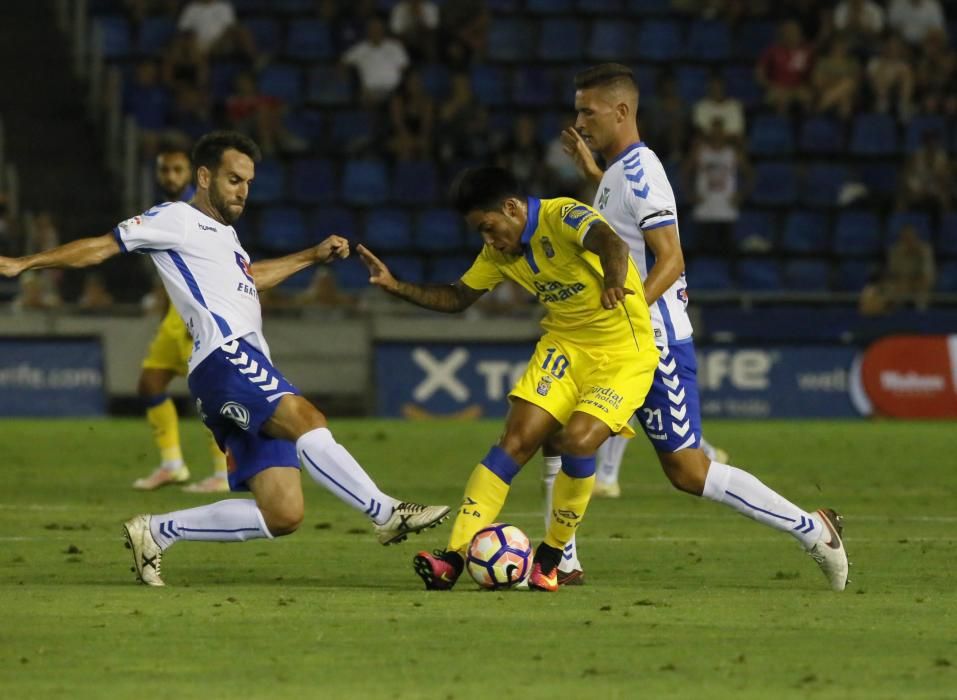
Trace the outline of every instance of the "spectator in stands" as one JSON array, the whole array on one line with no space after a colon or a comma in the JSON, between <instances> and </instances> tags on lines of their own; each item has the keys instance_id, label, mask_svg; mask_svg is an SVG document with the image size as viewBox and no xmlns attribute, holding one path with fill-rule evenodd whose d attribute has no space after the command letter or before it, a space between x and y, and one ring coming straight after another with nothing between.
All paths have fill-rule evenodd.
<instances>
[{"instance_id":1,"label":"spectator in stands","mask_svg":"<svg viewBox=\"0 0 957 700\"><path fill-rule=\"evenodd\" d=\"M542 179L541 165L545 151L537 136L537 123L534 117L528 114L521 114L514 120L511 134L506 138L496 157L496 164L510 171L520 183L523 191L538 193L542 191Z\"/></svg>"},{"instance_id":2,"label":"spectator in stands","mask_svg":"<svg viewBox=\"0 0 957 700\"><path fill-rule=\"evenodd\" d=\"M640 120L643 134L648 142L664 161L680 157L687 144L689 132L689 110L679 94L675 77L666 71L662 71L657 77L655 94L645 102Z\"/></svg>"},{"instance_id":3,"label":"spectator in stands","mask_svg":"<svg viewBox=\"0 0 957 700\"><path fill-rule=\"evenodd\" d=\"M938 0L890 0L888 11L888 24L891 30L898 32L910 45L919 45L930 31L936 30L946 33L946 28L944 14Z\"/></svg>"},{"instance_id":4,"label":"spectator in stands","mask_svg":"<svg viewBox=\"0 0 957 700\"><path fill-rule=\"evenodd\" d=\"M399 89L390 98L390 110L391 136L389 144L391 151L396 158L404 160L425 159L431 155L433 148L433 131L435 107L433 99L426 90L420 74L415 70L410 70L404 77Z\"/></svg>"},{"instance_id":5,"label":"spectator in stands","mask_svg":"<svg viewBox=\"0 0 957 700\"><path fill-rule=\"evenodd\" d=\"M883 31L885 20L883 8L876 2L872 0L841 0L834 10L833 23L834 29L845 37L850 47L855 51L871 52L871 48L879 39Z\"/></svg>"},{"instance_id":6,"label":"spectator in stands","mask_svg":"<svg viewBox=\"0 0 957 700\"><path fill-rule=\"evenodd\" d=\"M743 106L739 99L727 96L724 79L718 72L710 77L706 95L697 101L693 107L693 123L696 130L703 134L709 130L715 119L720 119L723 125L725 134L731 138L739 140L744 139L745 129L745 119Z\"/></svg>"},{"instance_id":7,"label":"spectator in stands","mask_svg":"<svg viewBox=\"0 0 957 700\"><path fill-rule=\"evenodd\" d=\"M108 291L103 275L93 272L86 275L84 279L83 289L77 303L79 310L90 312L99 312L110 309L114 302L113 295Z\"/></svg>"},{"instance_id":8,"label":"spectator in stands","mask_svg":"<svg viewBox=\"0 0 957 700\"><path fill-rule=\"evenodd\" d=\"M280 98L263 94L259 91L255 76L249 72L239 72L234 81L234 92L225 100L225 114L230 127L255 139L264 153L268 155L275 155L279 150L290 154L308 150L308 143L285 129L282 118L285 112L285 106Z\"/></svg>"},{"instance_id":9,"label":"spectator in stands","mask_svg":"<svg viewBox=\"0 0 957 700\"><path fill-rule=\"evenodd\" d=\"M579 169L574 159L566 152L561 139L561 133L574 126L576 116L572 114L565 117L558 132L546 145L543 166L544 188L547 196L565 196L572 197L581 201L592 201L594 197L594 186L590 185Z\"/></svg>"},{"instance_id":10,"label":"spectator in stands","mask_svg":"<svg viewBox=\"0 0 957 700\"><path fill-rule=\"evenodd\" d=\"M206 90L209 82L209 64L207 56L201 51L193 33L189 32L181 32L176 34L163 54L161 71L164 84L175 93L181 90Z\"/></svg>"},{"instance_id":11,"label":"spectator in stands","mask_svg":"<svg viewBox=\"0 0 957 700\"><path fill-rule=\"evenodd\" d=\"M229 0L191 0L184 7L178 21L177 27L180 32L188 32L194 35L199 49L203 54L224 55L242 55L255 65L260 59L252 34L238 22L235 10Z\"/></svg>"},{"instance_id":12,"label":"spectator in stands","mask_svg":"<svg viewBox=\"0 0 957 700\"><path fill-rule=\"evenodd\" d=\"M435 53L435 35L439 26L440 18L438 6L429 0L400 0L391 10L389 23L390 29L393 34L402 40L414 60L429 60L433 58Z\"/></svg>"},{"instance_id":13,"label":"spectator in stands","mask_svg":"<svg viewBox=\"0 0 957 700\"><path fill-rule=\"evenodd\" d=\"M376 17L378 10L376 0L354 0L348 3L343 3L339 0L320 0L318 12L320 18L334 27L334 38L337 49L342 52L361 41L366 34L369 21Z\"/></svg>"},{"instance_id":14,"label":"spectator in stands","mask_svg":"<svg viewBox=\"0 0 957 700\"><path fill-rule=\"evenodd\" d=\"M834 112L842 119L846 121L852 116L859 92L861 80L861 67L858 61L848 50L848 44L842 36L837 35L832 38L827 53L816 61L811 77L811 84L815 98L815 110L821 113Z\"/></svg>"},{"instance_id":15,"label":"spectator in stands","mask_svg":"<svg viewBox=\"0 0 957 700\"><path fill-rule=\"evenodd\" d=\"M379 17L374 17L368 21L365 39L352 46L343 55L341 60L344 65L352 67L357 71L361 88L361 100L368 106L378 106L384 104L395 89L399 86L404 72L409 63L409 58L401 42L393 38L387 36L384 22Z\"/></svg>"},{"instance_id":16,"label":"spectator in stands","mask_svg":"<svg viewBox=\"0 0 957 700\"><path fill-rule=\"evenodd\" d=\"M907 120L913 112L913 100L915 85L915 72L908 58L908 50L906 45L898 35L890 34L883 41L879 54L871 58L867 66L868 81L875 100L875 110L884 113L889 112L892 101L896 104L899 117L903 120Z\"/></svg>"},{"instance_id":17,"label":"spectator in stands","mask_svg":"<svg viewBox=\"0 0 957 700\"><path fill-rule=\"evenodd\" d=\"M437 135L439 160L447 164L458 164L462 162L481 163L491 156L497 149L500 143L500 137L495 133L488 133L488 113L484 106L479 103L473 91L469 73L461 72L453 75L451 79L450 96L439 106Z\"/></svg>"},{"instance_id":18,"label":"spectator in stands","mask_svg":"<svg viewBox=\"0 0 957 700\"><path fill-rule=\"evenodd\" d=\"M728 134L720 117L715 117L707 130L697 138L688 157L684 161L684 191L691 193L692 216L696 224L696 238L705 252L724 253L732 249L732 229L739 216L739 205L749 194L753 185L753 171L747 156L738 142Z\"/></svg>"},{"instance_id":19,"label":"spectator in stands","mask_svg":"<svg viewBox=\"0 0 957 700\"><path fill-rule=\"evenodd\" d=\"M486 45L490 16L484 0L446 0L442 6L440 15L441 53L444 63L456 70L464 69L470 65L475 57L483 55Z\"/></svg>"},{"instance_id":20,"label":"spectator in stands","mask_svg":"<svg viewBox=\"0 0 957 700\"><path fill-rule=\"evenodd\" d=\"M862 315L873 316L889 312L912 302L918 310L924 310L928 307L930 294L936 280L936 270L932 247L926 242L921 240L914 226L906 225L900 230L898 240L889 248L884 271L876 280L869 283L862 291L859 301L859 310Z\"/></svg>"},{"instance_id":21,"label":"spectator in stands","mask_svg":"<svg viewBox=\"0 0 957 700\"><path fill-rule=\"evenodd\" d=\"M123 103L124 113L132 116L140 132L141 147L145 156L150 157L155 152L163 132L168 126L172 99L169 90L159 82L159 70L154 60L146 59L137 64L131 81L123 81Z\"/></svg>"},{"instance_id":22,"label":"spectator in stands","mask_svg":"<svg viewBox=\"0 0 957 700\"><path fill-rule=\"evenodd\" d=\"M923 133L921 146L912 153L908 158L900 178L897 205L898 210L906 210L916 205L934 205L944 212L951 210L954 185L954 174L950 158L942 142L941 135L937 130L928 130Z\"/></svg>"},{"instance_id":23,"label":"spectator in stands","mask_svg":"<svg viewBox=\"0 0 957 700\"><path fill-rule=\"evenodd\" d=\"M957 111L957 55L949 45L945 33L932 29L925 37L922 44L922 53L917 66L917 76L916 81L921 110L925 113L954 115Z\"/></svg>"},{"instance_id":24,"label":"spectator in stands","mask_svg":"<svg viewBox=\"0 0 957 700\"><path fill-rule=\"evenodd\" d=\"M756 72L756 78L766 91L766 102L780 113L787 113L794 105L806 110L813 98L807 83L813 63L813 53L811 47L806 43L800 25L795 21L789 20L781 23L777 41L765 49L759 60Z\"/></svg>"},{"instance_id":25,"label":"spectator in stands","mask_svg":"<svg viewBox=\"0 0 957 700\"><path fill-rule=\"evenodd\" d=\"M778 0L769 6L768 15L782 21L794 21L800 26L802 36L806 39L808 46L814 49L825 44L829 41L834 29L834 18L833 5L831 1L815 0Z\"/></svg>"}]
</instances>

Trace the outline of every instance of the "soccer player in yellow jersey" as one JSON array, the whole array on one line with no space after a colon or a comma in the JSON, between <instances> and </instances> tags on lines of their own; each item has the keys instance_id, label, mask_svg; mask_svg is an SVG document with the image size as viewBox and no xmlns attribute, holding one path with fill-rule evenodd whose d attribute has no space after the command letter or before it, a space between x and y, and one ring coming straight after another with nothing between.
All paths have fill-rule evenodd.
<instances>
[{"instance_id":1,"label":"soccer player in yellow jersey","mask_svg":"<svg viewBox=\"0 0 957 700\"><path fill-rule=\"evenodd\" d=\"M166 392L171 381L177 376L186 376L193 343L185 324L173 306L169 303L169 308L152 341L142 367L138 383L138 393L145 403L147 420L152 429L155 443L161 455L161 464L148 476L134 480L133 487L139 490L153 490L168 484L188 482L190 474L181 453L176 406ZM191 162L187 150L174 146L160 148L156 162L155 178L165 201L188 201L193 195ZM211 433L206 430L214 474L183 489L188 492L205 493L229 491L226 457L217 445Z\"/></svg>"},{"instance_id":2,"label":"soccer player in yellow jersey","mask_svg":"<svg viewBox=\"0 0 957 700\"><path fill-rule=\"evenodd\" d=\"M421 285L396 280L385 265L362 245L357 249L370 270L370 281L394 295L425 308L448 312L462 311L504 280L512 280L533 294L548 311L541 324L544 330L525 373L509 394L510 408L502 438L473 470L446 549L434 553L420 552L414 559L415 569L428 589L450 589L463 570L464 554L475 532L495 521L506 499L513 477L550 437L560 446L562 466L555 482L550 523L543 543L537 547L529 580L531 589L557 591L557 568L564 547L582 521L595 481L595 452L611 434L635 435L627 421L646 396L659 358L638 271L630 258L628 247L594 208L570 198L542 199L524 196L510 172L494 166L464 171L452 186L452 202L486 243L470 269L456 282L444 285Z\"/></svg>"}]
</instances>

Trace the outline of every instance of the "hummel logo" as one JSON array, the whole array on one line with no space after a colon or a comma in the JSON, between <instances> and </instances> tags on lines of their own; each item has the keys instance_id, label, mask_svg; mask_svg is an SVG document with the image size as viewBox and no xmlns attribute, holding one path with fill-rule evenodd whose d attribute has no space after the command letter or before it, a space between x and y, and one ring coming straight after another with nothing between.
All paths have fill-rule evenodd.
<instances>
[{"instance_id":1,"label":"hummel logo","mask_svg":"<svg viewBox=\"0 0 957 700\"><path fill-rule=\"evenodd\" d=\"M201 230L215 232L217 231L216 227L212 226L208 226L201 223L198 223L198 225Z\"/></svg>"}]
</instances>

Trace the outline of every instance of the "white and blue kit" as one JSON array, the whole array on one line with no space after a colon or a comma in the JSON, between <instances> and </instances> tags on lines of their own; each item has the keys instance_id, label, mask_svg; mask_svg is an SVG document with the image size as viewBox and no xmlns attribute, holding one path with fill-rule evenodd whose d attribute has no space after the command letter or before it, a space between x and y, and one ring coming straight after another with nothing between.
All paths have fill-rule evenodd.
<instances>
[{"instance_id":1,"label":"white and blue kit","mask_svg":"<svg viewBox=\"0 0 957 700\"><path fill-rule=\"evenodd\" d=\"M693 330L687 311L687 278L683 272L673 285L649 308L655 340L661 352L659 365L645 403L636 414L657 451L670 452L699 446L701 439L700 405L696 377L696 361L693 343ZM629 246L632 257L644 282L654 263L654 255L645 243L644 232L670 225L679 226L674 194L663 167L656 154L641 141L632 144L608 164L595 196L594 205Z\"/></svg>"},{"instance_id":2,"label":"white and blue kit","mask_svg":"<svg viewBox=\"0 0 957 700\"><path fill-rule=\"evenodd\" d=\"M188 383L204 421L229 459L229 478L232 489L240 490L251 476L270 466L300 467L294 443L273 439L260 432L261 426L272 416L281 396L300 393L272 364L262 329L262 316L258 293L249 268L250 261L233 228L216 221L184 201L156 205L145 213L117 224L113 233L123 252L149 253L173 304L185 322L193 340L193 351L189 363Z\"/></svg>"}]
</instances>

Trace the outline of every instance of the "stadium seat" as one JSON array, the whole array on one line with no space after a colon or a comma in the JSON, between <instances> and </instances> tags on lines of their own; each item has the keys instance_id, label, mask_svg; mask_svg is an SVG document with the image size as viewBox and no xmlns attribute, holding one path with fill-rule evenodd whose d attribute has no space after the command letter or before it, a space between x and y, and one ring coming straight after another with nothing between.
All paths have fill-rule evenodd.
<instances>
[{"instance_id":1,"label":"stadium seat","mask_svg":"<svg viewBox=\"0 0 957 700\"><path fill-rule=\"evenodd\" d=\"M936 239L936 249L938 252L946 255L957 256L957 212L952 212L944 215L941 219Z\"/></svg>"},{"instance_id":2,"label":"stadium seat","mask_svg":"<svg viewBox=\"0 0 957 700\"><path fill-rule=\"evenodd\" d=\"M336 112L333 117L332 126L332 142L341 153L350 153L360 150L368 144L373 138L373 127L372 116L366 110L345 110Z\"/></svg>"},{"instance_id":3,"label":"stadium seat","mask_svg":"<svg viewBox=\"0 0 957 700\"><path fill-rule=\"evenodd\" d=\"M853 210L841 212L838 216L835 225L833 246L834 252L840 255L855 255L864 256L880 254L883 250L882 237L882 229L878 215L870 211Z\"/></svg>"},{"instance_id":4,"label":"stadium seat","mask_svg":"<svg viewBox=\"0 0 957 700\"><path fill-rule=\"evenodd\" d=\"M921 146L923 137L925 133L936 133L944 140L949 130L946 118L939 115L914 115L907 124L905 136L905 148L907 152L912 152ZM948 144L944 143L945 149Z\"/></svg>"},{"instance_id":5,"label":"stadium seat","mask_svg":"<svg viewBox=\"0 0 957 700\"><path fill-rule=\"evenodd\" d=\"M329 60L335 58L335 49L330 28L327 23L319 20L298 18L290 20L287 27L287 36L285 44L285 55L292 59L308 61Z\"/></svg>"},{"instance_id":6,"label":"stadium seat","mask_svg":"<svg viewBox=\"0 0 957 700\"><path fill-rule=\"evenodd\" d=\"M522 0L486 0L485 4L493 14L518 12L521 8L522 4Z\"/></svg>"},{"instance_id":7,"label":"stadium seat","mask_svg":"<svg viewBox=\"0 0 957 700\"><path fill-rule=\"evenodd\" d=\"M742 252L759 253L770 252L775 246L776 230L775 221L773 215L766 211L746 210L741 212L733 227L733 237L736 248Z\"/></svg>"},{"instance_id":8,"label":"stadium seat","mask_svg":"<svg viewBox=\"0 0 957 700\"><path fill-rule=\"evenodd\" d=\"M824 260L790 260L785 263L783 286L787 289L801 291L827 291L830 285L830 263Z\"/></svg>"},{"instance_id":9,"label":"stadium seat","mask_svg":"<svg viewBox=\"0 0 957 700\"><path fill-rule=\"evenodd\" d=\"M349 259L342 261L331 267L336 279L337 287L345 291L357 291L364 290L369 288L369 274L368 270L358 257L350 257Z\"/></svg>"},{"instance_id":10,"label":"stadium seat","mask_svg":"<svg viewBox=\"0 0 957 700\"><path fill-rule=\"evenodd\" d=\"M176 31L176 24L172 19L165 17L145 17L140 27L137 45L139 54L150 56L159 56L168 45Z\"/></svg>"},{"instance_id":11,"label":"stadium seat","mask_svg":"<svg viewBox=\"0 0 957 700\"><path fill-rule=\"evenodd\" d=\"M525 0L525 8L527 12L535 14L561 14L568 13L574 10L574 0Z\"/></svg>"},{"instance_id":12,"label":"stadium seat","mask_svg":"<svg viewBox=\"0 0 957 700\"><path fill-rule=\"evenodd\" d=\"M753 65L727 65L722 72L725 82L728 95L741 101L746 108L751 108L760 105L764 98L763 90L755 78Z\"/></svg>"},{"instance_id":13,"label":"stadium seat","mask_svg":"<svg viewBox=\"0 0 957 700\"><path fill-rule=\"evenodd\" d=\"M425 280L425 266L423 258L416 256L392 256L386 261L391 271L397 279L413 283L423 283Z\"/></svg>"},{"instance_id":14,"label":"stadium seat","mask_svg":"<svg viewBox=\"0 0 957 700\"><path fill-rule=\"evenodd\" d=\"M929 242L931 239L932 230L930 218L926 212L895 212L888 218L885 228L885 237L889 245L896 241L903 227L910 225L914 227L922 240Z\"/></svg>"},{"instance_id":15,"label":"stadium seat","mask_svg":"<svg viewBox=\"0 0 957 700\"><path fill-rule=\"evenodd\" d=\"M271 158L267 158L256 164L255 173L255 181L249 190L248 200L254 204L271 204L279 201L284 197L285 189L285 170L281 162Z\"/></svg>"},{"instance_id":16,"label":"stadium seat","mask_svg":"<svg viewBox=\"0 0 957 700\"><path fill-rule=\"evenodd\" d=\"M401 204L427 205L432 203L438 198L438 188L436 167L432 161L426 160L422 161L400 161L396 164L391 191L392 200Z\"/></svg>"},{"instance_id":17,"label":"stadium seat","mask_svg":"<svg viewBox=\"0 0 957 700\"><path fill-rule=\"evenodd\" d=\"M901 167L899 160L880 161L870 162L860 170L860 180L868 189L871 196L875 198L888 198L896 195Z\"/></svg>"},{"instance_id":18,"label":"stadium seat","mask_svg":"<svg viewBox=\"0 0 957 700\"><path fill-rule=\"evenodd\" d=\"M119 16L103 16L95 19L95 26L100 36L100 47L106 60L121 59L128 57L132 49L131 31L129 23L125 17Z\"/></svg>"},{"instance_id":19,"label":"stadium seat","mask_svg":"<svg viewBox=\"0 0 957 700\"><path fill-rule=\"evenodd\" d=\"M311 267L302 270L292 275L278 285L277 287L289 293L301 292L306 290L310 285L314 277L317 273L316 269Z\"/></svg>"},{"instance_id":20,"label":"stadium seat","mask_svg":"<svg viewBox=\"0 0 957 700\"><path fill-rule=\"evenodd\" d=\"M687 55L689 59L706 62L724 62L731 56L731 39L729 26L726 22L718 20L695 20L691 24L688 34L687 45Z\"/></svg>"},{"instance_id":21,"label":"stadium seat","mask_svg":"<svg viewBox=\"0 0 957 700\"><path fill-rule=\"evenodd\" d=\"M240 63L228 61L217 61L211 63L210 70L210 90L213 98L218 102L222 102L233 93L233 87L236 76L243 71L243 67Z\"/></svg>"},{"instance_id":22,"label":"stadium seat","mask_svg":"<svg viewBox=\"0 0 957 700\"><path fill-rule=\"evenodd\" d=\"M535 36L532 23L519 18L496 18L489 26L487 45L487 54L489 59L496 62L517 62L526 61L532 58L531 44L529 37Z\"/></svg>"},{"instance_id":23,"label":"stadium seat","mask_svg":"<svg viewBox=\"0 0 957 700\"><path fill-rule=\"evenodd\" d=\"M324 146L328 138L328 124L323 111L316 109L300 109L286 114L283 118L283 125L290 132L309 142L311 147Z\"/></svg>"},{"instance_id":24,"label":"stadium seat","mask_svg":"<svg viewBox=\"0 0 957 700\"><path fill-rule=\"evenodd\" d=\"M581 12L587 14L606 15L613 15L622 11L623 7L623 0L576 0L576 9Z\"/></svg>"},{"instance_id":25,"label":"stadium seat","mask_svg":"<svg viewBox=\"0 0 957 700\"><path fill-rule=\"evenodd\" d=\"M828 250L830 246L830 227L828 215L822 212L797 210L789 212L785 220L782 239L781 250L787 253L822 253Z\"/></svg>"},{"instance_id":26,"label":"stadium seat","mask_svg":"<svg viewBox=\"0 0 957 700\"><path fill-rule=\"evenodd\" d=\"M738 284L741 289L753 291L776 291L782 289L782 280L781 267L777 260L741 258L737 266L737 276Z\"/></svg>"},{"instance_id":27,"label":"stadium seat","mask_svg":"<svg viewBox=\"0 0 957 700\"><path fill-rule=\"evenodd\" d=\"M331 234L336 234L348 238L355 237L359 232L354 213L349 209L342 207L320 207L315 209L310 213L308 222L310 243L315 244L320 242Z\"/></svg>"},{"instance_id":28,"label":"stadium seat","mask_svg":"<svg viewBox=\"0 0 957 700\"><path fill-rule=\"evenodd\" d=\"M381 161L370 159L361 159L346 161L342 178L342 185L341 200L349 204L360 206L375 206L383 204L388 200L389 194L388 174L385 164Z\"/></svg>"},{"instance_id":29,"label":"stadium seat","mask_svg":"<svg viewBox=\"0 0 957 700\"><path fill-rule=\"evenodd\" d=\"M324 107L345 106L352 104L355 100L355 86L353 77L349 73L344 73L334 66L326 65L318 65L310 69L309 75L308 100Z\"/></svg>"},{"instance_id":30,"label":"stadium seat","mask_svg":"<svg viewBox=\"0 0 957 700\"><path fill-rule=\"evenodd\" d=\"M698 233L698 228L694 219L690 216L686 216L680 219L679 230L680 243L684 254L693 253L698 250L700 237Z\"/></svg>"},{"instance_id":31,"label":"stadium seat","mask_svg":"<svg viewBox=\"0 0 957 700\"><path fill-rule=\"evenodd\" d=\"M435 284L448 284L458 280L470 267L474 261L474 257L462 256L438 256L436 257L430 257L428 263L426 281Z\"/></svg>"},{"instance_id":32,"label":"stadium seat","mask_svg":"<svg viewBox=\"0 0 957 700\"><path fill-rule=\"evenodd\" d=\"M547 61L576 61L581 59L584 45L582 23L573 19L564 19L548 18L543 20L538 35L538 48L537 55L539 59Z\"/></svg>"},{"instance_id":33,"label":"stadium seat","mask_svg":"<svg viewBox=\"0 0 957 700\"><path fill-rule=\"evenodd\" d=\"M288 104L297 104L302 98L301 71L297 66L286 64L275 64L266 67L259 75L259 89L263 94L280 98Z\"/></svg>"},{"instance_id":34,"label":"stadium seat","mask_svg":"<svg viewBox=\"0 0 957 700\"><path fill-rule=\"evenodd\" d=\"M291 190L292 198L296 203L311 204L325 203L334 201L337 195L337 179L334 165L331 160L309 158L295 161L291 168Z\"/></svg>"},{"instance_id":35,"label":"stadium seat","mask_svg":"<svg viewBox=\"0 0 957 700\"><path fill-rule=\"evenodd\" d=\"M682 57L684 40L682 34L681 26L677 21L658 19L645 21L640 24L636 42L639 57L646 60L659 61L663 62L680 60Z\"/></svg>"},{"instance_id":36,"label":"stadium seat","mask_svg":"<svg viewBox=\"0 0 957 700\"><path fill-rule=\"evenodd\" d=\"M755 179L754 188L751 194L751 200L754 204L766 206L789 206L795 203L797 192L797 181L793 166L786 162L767 162L757 164L755 168Z\"/></svg>"},{"instance_id":37,"label":"stadium seat","mask_svg":"<svg viewBox=\"0 0 957 700\"><path fill-rule=\"evenodd\" d=\"M410 250L413 246L412 229L409 215L404 210L396 208L377 208L369 211L366 221L363 239L371 250L386 252L400 250Z\"/></svg>"},{"instance_id":38,"label":"stadium seat","mask_svg":"<svg viewBox=\"0 0 957 700\"><path fill-rule=\"evenodd\" d=\"M847 168L842 165L820 163L810 165L806 170L801 191L801 203L807 206L816 207L834 207L838 205L838 197L843 186L849 179Z\"/></svg>"},{"instance_id":39,"label":"stadium seat","mask_svg":"<svg viewBox=\"0 0 957 700\"><path fill-rule=\"evenodd\" d=\"M737 30L733 46L735 58L748 61L755 62L761 54L775 39L776 27L774 21L749 19L742 22Z\"/></svg>"},{"instance_id":40,"label":"stadium seat","mask_svg":"<svg viewBox=\"0 0 957 700\"><path fill-rule=\"evenodd\" d=\"M698 65L679 64L675 72L675 78L679 94L686 103L692 104L700 99L706 94L711 72L708 68Z\"/></svg>"},{"instance_id":41,"label":"stadium seat","mask_svg":"<svg viewBox=\"0 0 957 700\"><path fill-rule=\"evenodd\" d=\"M442 100L448 96L450 92L451 75L448 67L440 63L434 62L432 63L424 64L419 68L425 89L434 100Z\"/></svg>"},{"instance_id":42,"label":"stadium seat","mask_svg":"<svg viewBox=\"0 0 957 700\"><path fill-rule=\"evenodd\" d=\"M726 259L714 257L698 257L691 260L687 266L687 277L689 288L693 290L714 291L730 291L734 286L732 282L729 264Z\"/></svg>"},{"instance_id":43,"label":"stadium seat","mask_svg":"<svg viewBox=\"0 0 957 700\"><path fill-rule=\"evenodd\" d=\"M479 102L486 106L501 106L508 104L507 85L507 78L504 70L498 66L483 64L475 64L471 70L471 77L473 90Z\"/></svg>"},{"instance_id":44,"label":"stadium seat","mask_svg":"<svg viewBox=\"0 0 957 700\"><path fill-rule=\"evenodd\" d=\"M273 55L280 53L282 36L282 27L280 22L274 18L262 16L251 16L243 19L243 25L252 35L258 51Z\"/></svg>"},{"instance_id":45,"label":"stadium seat","mask_svg":"<svg viewBox=\"0 0 957 700\"><path fill-rule=\"evenodd\" d=\"M455 210L442 208L425 211L418 216L413 235L416 248L422 251L452 251L459 250L463 244L463 226L461 217Z\"/></svg>"},{"instance_id":46,"label":"stadium seat","mask_svg":"<svg viewBox=\"0 0 957 700\"><path fill-rule=\"evenodd\" d=\"M802 120L800 128L799 144L802 152L809 154L822 154L820 155L842 153L845 147L844 140L844 126L838 120L824 116L815 116Z\"/></svg>"},{"instance_id":47,"label":"stadium seat","mask_svg":"<svg viewBox=\"0 0 957 700\"><path fill-rule=\"evenodd\" d=\"M302 212L298 207L270 207L263 210L260 217L259 247L272 252L283 253L294 252L306 248L310 243L307 233Z\"/></svg>"},{"instance_id":48,"label":"stadium seat","mask_svg":"<svg viewBox=\"0 0 957 700\"><path fill-rule=\"evenodd\" d=\"M879 265L874 262L863 260L844 260L839 263L834 285L837 291L852 292L860 292L866 284L871 281L875 274L879 269Z\"/></svg>"},{"instance_id":49,"label":"stadium seat","mask_svg":"<svg viewBox=\"0 0 957 700\"><path fill-rule=\"evenodd\" d=\"M632 65L634 78L638 84L640 95L650 95L654 94L659 75L659 69L655 65L644 62Z\"/></svg>"},{"instance_id":50,"label":"stadium seat","mask_svg":"<svg viewBox=\"0 0 957 700\"><path fill-rule=\"evenodd\" d=\"M957 261L948 261L938 266L937 275L936 290L940 292L951 293L957 293Z\"/></svg>"},{"instance_id":51,"label":"stadium seat","mask_svg":"<svg viewBox=\"0 0 957 700\"><path fill-rule=\"evenodd\" d=\"M626 12L630 15L642 17L649 15L668 15L671 11L671 0L626 0Z\"/></svg>"},{"instance_id":52,"label":"stadium seat","mask_svg":"<svg viewBox=\"0 0 957 700\"><path fill-rule=\"evenodd\" d=\"M537 66L523 66L515 69L512 76L511 97L513 103L520 107L545 107L553 105L556 101L555 87L551 77L545 68Z\"/></svg>"},{"instance_id":53,"label":"stadium seat","mask_svg":"<svg viewBox=\"0 0 957 700\"><path fill-rule=\"evenodd\" d=\"M897 126L893 116L887 114L869 113L856 115L851 129L850 152L855 155L878 156L894 155L898 150Z\"/></svg>"},{"instance_id":54,"label":"stadium seat","mask_svg":"<svg viewBox=\"0 0 957 700\"><path fill-rule=\"evenodd\" d=\"M307 13L314 9L314 0L271 0L268 5L269 10L277 10L285 14L294 15Z\"/></svg>"},{"instance_id":55,"label":"stadium seat","mask_svg":"<svg viewBox=\"0 0 957 700\"><path fill-rule=\"evenodd\" d=\"M766 113L757 115L751 122L748 140L751 154L755 156L775 156L790 155L794 149L793 129L789 118L773 114Z\"/></svg>"},{"instance_id":56,"label":"stadium seat","mask_svg":"<svg viewBox=\"0 0 957 700\"><path fill-rule=\"evenodd\" d=\"M592 25L586 49L586 56L589 60L622 62L631 60L636 57L636 45L634 40L636 28L633 23L617 19L598 19Z\"/></svg>"}]
</instances>

